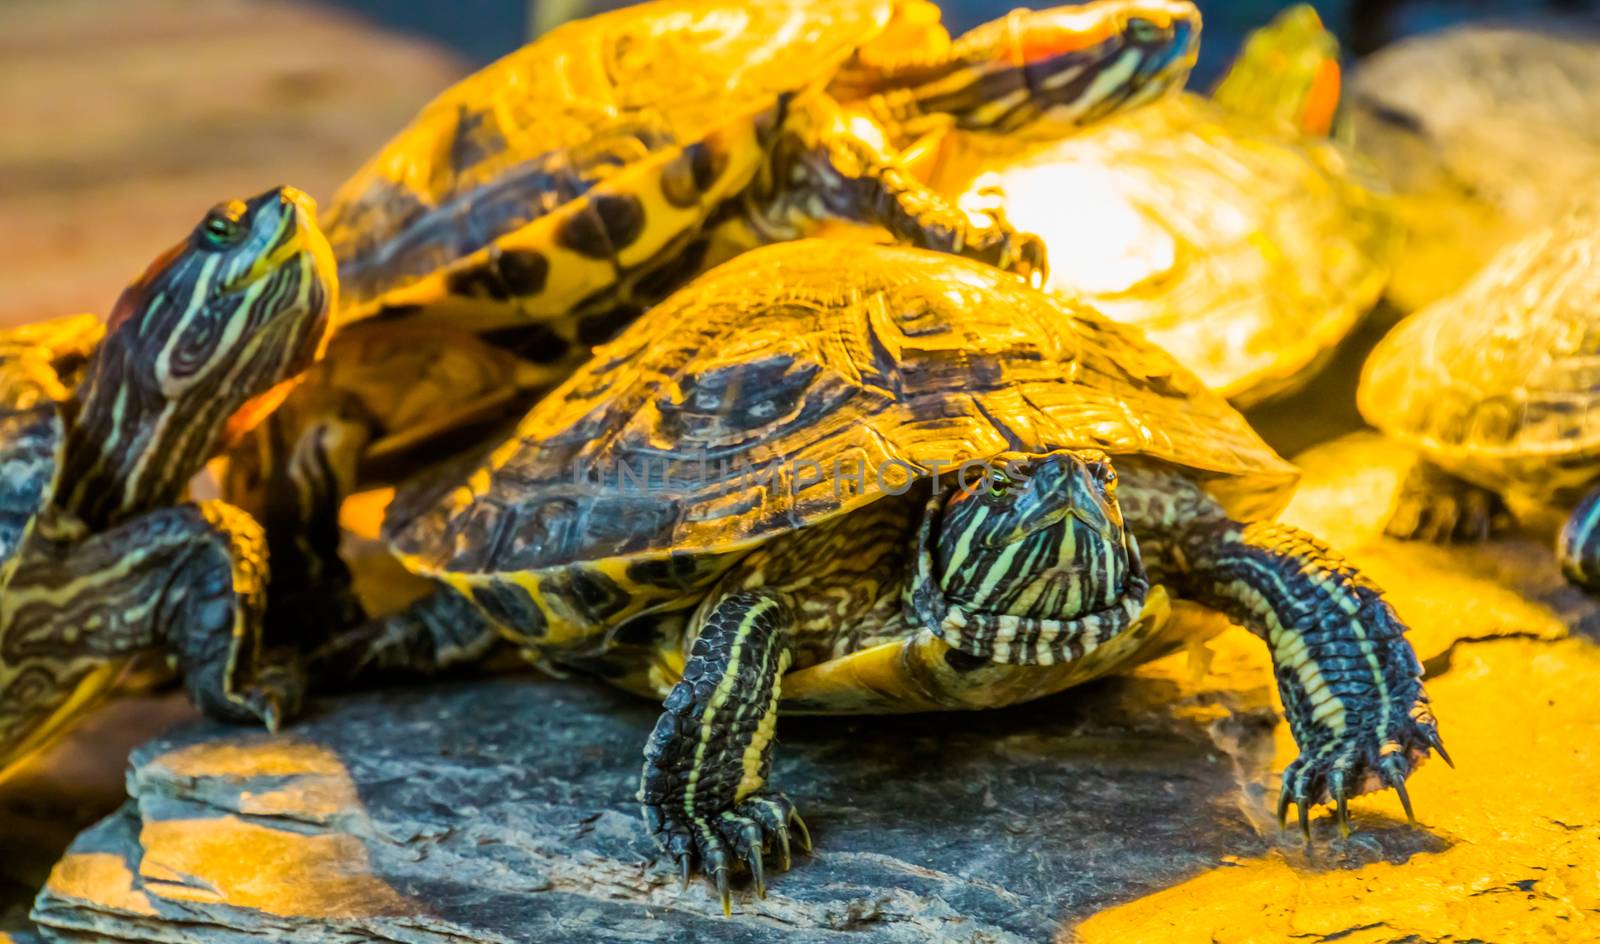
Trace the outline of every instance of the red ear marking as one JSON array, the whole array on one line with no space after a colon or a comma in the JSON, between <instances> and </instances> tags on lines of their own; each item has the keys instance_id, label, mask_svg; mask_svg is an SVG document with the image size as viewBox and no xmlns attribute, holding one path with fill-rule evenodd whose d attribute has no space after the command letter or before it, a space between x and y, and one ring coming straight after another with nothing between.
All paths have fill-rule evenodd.
<instances>
[{"instance_id":1,"label":"red ear marking","mask_svg":"<svg viewBox=\"0 0 1600 944\"><path fill-rule=\"evenodd\" d=\"M1337 61L1329 59L1320 66L1308 92L1301 116L1301 130L1307 134L1318 137L1325 137L1331 133L1341 95L1342 81L1341 69Z\"/></svg>"},{"instance_id":2,"label":"red ear marking","mask_svg":"<svg viewBox=\"0 0 1600 944\"><path fill-rule=\"evenodd\" d=\"M1098 45L1112 36L1114 24L1112 17L1099 17L1090 23L1081 15L1072 18L1070 22L1057 17L1049 17L1018 10L1010 23L1010 57L1012 65L1021 66L1048 60L1060 55Z\"/></svg>"},{"instance_id":3,"label":"red ear marking","mask_svg":"<svg viewBox=\"0 0 1600 944\"><path fill-rule=\"evenodd\" d=\"M279 383L263 393L246 401L226 421L219 451L233 448L264 419L277 409L292 391L300 378L296 376Z\"/></svg>"},{"instance_id":4,"label":"red ear marking","mask_svg":"<svg viewBox=\"0 0 1600 944\"><path fill-rule=\"evenodd\" d=\"M188 249L188 240L186 239L170 247L155 259L142 274L125 288L112 308L107 320L106 331L108 335L117 330L119 326L144 309L148 301L149 285L161 271L165 270Z\"/></svg>"}]
</instances>

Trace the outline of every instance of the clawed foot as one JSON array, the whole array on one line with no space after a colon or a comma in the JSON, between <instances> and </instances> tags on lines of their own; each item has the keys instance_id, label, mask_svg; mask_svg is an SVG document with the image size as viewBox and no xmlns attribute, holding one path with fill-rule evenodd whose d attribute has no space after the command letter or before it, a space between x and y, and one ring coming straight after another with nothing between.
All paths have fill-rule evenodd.
<instances>
[{"instance_id":1,"label":"clawed foot","mask_svg":"<svg viewBox=\"0 0 1600 944\"><path fill-rule=\"evenodd\" d=\"M1041 238L1031 233L1014 232L1007 235L999 266L1022 277L1034 288L1043 288L1048 278L1048 266L1045 244Z\"/></svg>"},{"instance_id":2,"label":"clawed foot","mask_svg":"<svg viewBox=\"0 0 1600 944\"><path fill-rule=\"evenodd\" d=\"M690 815L683 810L647 803L644 807L645 820L653 838L676 862L685 890L696 867L715 881L725 915L731 915L730 873L735 862L744 862L750 871L758 897L765 898L765 856L777 850L782 870L788 870L791 861L790 832L791 823L802 851L811 851L810 835L793 804L780 793L756 793L737 805L734 809L711 816Z\"/></svg>"},{"instance_id":3,"label":"clawed foot","mask_svg":"<svg viewBox=\"0 0 1600 944\"><path fill-rule=\"evenodd\" d=\"M1336 822L1342 836L1348 838L1351 833L1348 799L1389 787L1395 789L1411 825L1417 825L1404 781L1433 750L1446 764L1454 767L1431 716L1424 710L1402 720L1386 739L1380 739L1375 731L1349 732L1312 755L1303 754L1285 769L1276 811L1281 828L1286 826L1288 809L1292 802L1298 809L1299 826L1306 839L1310 840L1310 806L1331 800L1335 805Z\"/></svg>"},{"instance_id":4,"label":"clawed foot","mask_svg":"<svg viewBox=\"0 0 1600 944\"><path fill-rule=\"evenodd\" d=\"M1486 540L1511 525L1513 519L1508 507L1498 494L1455 478L1426 464L1414 468L1403 485L1385 529L1388 536L1403 540L1415 540L1438 544L1475 542Z\"/></svg>"},{"instance_id":5,"label":"clawed foot","mask_svg":"<svg viewBox=\"0 0 1600 944\"><path fill-rule=\"evenodd\" d=\"M1026 279L1035 288L1042 288L1048 277L1048 261L1045 242L1037 235L1017 231L1011 226L1005 211L1006 200L1003 190L998 185L986 184L975 188L960 200L960 208L976 221L982 220L997 234L991 258L987 260L999 268L1012 272Z\"/></svg>"},{"instance_id":6,"label":"clawed foot","mask_svg":"<svg viewBox=\"0 0 1600 944\"><path fill-rule=\"evenodd\" d=\"M248 721L260 721L271 733L276 733L285 719L294 717L302 708L306 687L306 674L297 662L284 662L262 667L239 695L239 702L251 716Z\"/></svg>"}]
</instances>

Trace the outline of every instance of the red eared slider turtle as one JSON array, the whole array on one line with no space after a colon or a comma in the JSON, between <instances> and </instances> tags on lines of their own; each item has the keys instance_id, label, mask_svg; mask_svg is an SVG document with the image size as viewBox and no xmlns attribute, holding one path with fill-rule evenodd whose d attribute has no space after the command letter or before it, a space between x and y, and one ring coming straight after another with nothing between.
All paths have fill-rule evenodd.
<instances>
[{"instance_id":1,"label":"red eared slider turtle","mask_svg":"<svg viewBox=\"0 0 1600 944\"><path fill-rule=\"evenodd\" d=\"M1566 210L1573 194L1589 192L1600 173L1600 35L1591 28L1558 32L1502 26L1464 26L1403 41L1366 58L1353 79L1348 112L1356 144L1393 186L1409 235L1387 294L1401 311L1412 311L1455 292L1505 245L1546 225Z\"/></svg>"},{"instance_id":2,"label":"red eared slider turtle","mask_svg":"<svg viewBox=\"0 0 1600 944\"><path fill-rule=\"evenodd\" d=\"M768 839L785 853L792 806L766 786L776 712L883 712L990 707L1033 699L1154 655L1170 644L1168 591L1223 610L1267 640L1300 756L1284 774L1280 812L1333 798L1343 828L1348 797L1403 782L1439 739L1402 624L1374 586L1312 537L1271 521L1298 477L1225 402L1139 335L980 263L908 248L807 240L755 250L716 269L647 314L534 409L481 468L440 489L415 484L397 497L385 530L407 566L440 582L437 593L333 641L315 662L331 685L368 671L432 668L480 652L498 631L553 668L591 671L622 687L665 699L665 713L648 741L641 797L649 827L686 873L697 861L724 889L733 860L749 862L760 891Z\"/></svg>"},{"instance_id":3,"label":"red eared slider turtle","mask_svg":"<svg viewBox=\"0 0 1600 944\"><path fill-rule=\"evenodd\" d=\"M1075 126L1156 97L1182 81L1193 60L1199 15L1186 0L1117 0L1010 15L952 40L939 24L939 9L920 0L659 0L566 25L445 91L340 190L324 217L340 266L343 326L324 369L303 384L303 399L278 415L238 464L228 495L263 514L281 587L298 599L341 582L332 510L359 479L367 451L432 458L443 452L432 434L461 431L462 418L515 420L531 399L568 375L596 344L724 254L757 242L790 238L834 216L880 224L901 240L1043 275L1042 245L997 223L978 224L915 181L896 164L899 145L934 140L945 130L1006 133L1032 125ZM472 330L522 364L497 356L474 373L466 353L446 384L429 384L427 417L390 404L418 399L413 347L449 344L443 333L418 341L391 333L420 322L443 332ZM309 602L288 608L338 614L349 606Z\"/></svg>"},{"instance_id":4,"label":"red eared slider turtle","mask_svg":"<svg viewBox=\"0 0 1600 944\"><path fill-rule=\"evenodd\" d=\"M238 508L216 501L180 502L187 483L227 438L237 436L275 402L284 384L313 362L325 342L335 290L333 256L314 222L314 203L288 188L220 205L122 294L103 330L82 316L13 329L0 341L0 465L0 772L43 744L111 686L132 658L163 644L174 655L196 705L223 718L262 719L271 727L297 703L299 688L292 672L264 663L259 635L267 572L261 528Z\"/></svg>"},{"instance_id":5,"label":"red eared slider turtle","mask_svg":"<svg viewBox=\"0 0 1600 944\"><path fill-rule=\"evenodd\" d=\"M700 231L734 215L765 239L797 236L808 220L835 217L879 223L906 242L974 256L1026 273L1044 264L1039 243L1000 226L980 227L909 180L895 166L895 145L947 129L1010 132L1044 118L1075 126L1160 94L1186 76L1199 16L1185 0L1108 0L1082 7L1016 12L952 41L938 24L938 8L921 0L785 0L756 4L708 0L660 0L565 25L445 91L342 188L327 211L327 230L339 260L347 317L423 313L461 324L501 328L543 323L548 360L599 341L702 268Z\"/></svg>"},{"instance_id":6,"label":"red eared slider turtle","mask_svg":"<svg viewBox=\"0 0 1600 944\"><path fill-rule=\"evenodd\" d=\"M1368 187L1344 150L1327 138L1339 99L1338 45L1310 7L1299 5L1250 38L1244 53L1210 99L1186 92L1042 146L958 155L932 180L937 190L981 196L990 187L1004 193L1006 213L1017 225L1043 235L1052 252L1050 287L1081 299L1115 320L1137 325L1216 391L1243 407L1293 390L1305 383L1380 297L1399 244L1400 229L1387 201Z\"/></svg>"},{"instance_id":7,"label":"red eared slider turtle","mask_svg":"<svg viewBox=\"0 0 1600 944\"><path fill-rule=\"evenodd\" d=\"M1396 537L1441 540L1485 538L1506 509L1501 497L1508 494L1543 501L1571 502L1600 481L1600 433L1594 429L1595 366L1600 347L1600 207L1589 204L1506 248L1460 291L1405 319L1374 349L1365 366L1357 398L1363 416L1388 435L1419 450L1425 459L1404 485L1387 532ZM1562 566L1572 581L1600 591L1600 491L1580 501L1558 540Z\"/></svg>"}]
</instances>

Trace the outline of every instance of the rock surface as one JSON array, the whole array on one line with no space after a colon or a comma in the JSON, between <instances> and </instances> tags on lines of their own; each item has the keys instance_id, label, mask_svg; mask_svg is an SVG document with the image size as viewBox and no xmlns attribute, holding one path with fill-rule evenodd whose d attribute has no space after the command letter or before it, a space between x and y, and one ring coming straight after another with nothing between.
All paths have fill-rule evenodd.
<instances>
[{"instance_id":1,"label":"rock surface","mask_svg":"<svg viewBox=\"0 0 1600 944\"><path fill-rule=\"evenodd\" d=\"M731 921L700 885L683 892L644 834L631 798L654 707L588 684L515 676L364 694L327 702L282 736L200 723L137 749L128 776L130 803L77 841L37 900L33 916L50 939L73 941L672 941L1343 941L1580 941L1600 936L1600 694L1600 649L1592 641L1600 606L1560 584L1544 535L1523 533L1478 549L1417 548L1381 539L1376 524L1410 458L1369 435L1355 435L1307 453L1308 481L1285 517L1326 535L1385 585L1413 632L1457 770L1430 763L1410 781L1422 826L1409 828L1392 792L1352 803L1358 833L1344 841L1321 814L1309 848L1271 822L1276 773L1294 754L1285 726L1277 722L1265 650L1241 629L1217 637L1204 658L1181 653L1120 678L1015 709L979 714L880 719L785 719L774 779L800 803L819 848L772 881L766 901L740 885Z\"/></svg>"}]
</instances>

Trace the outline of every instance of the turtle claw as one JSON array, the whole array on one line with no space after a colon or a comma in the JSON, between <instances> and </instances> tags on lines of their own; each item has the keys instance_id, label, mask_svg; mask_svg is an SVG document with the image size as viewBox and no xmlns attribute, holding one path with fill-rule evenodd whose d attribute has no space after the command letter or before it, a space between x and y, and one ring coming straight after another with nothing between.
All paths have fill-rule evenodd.
<instances>
[{"instance_id":1,"label":"turtle claw","mask_svg":"<svg viewBox=\"0 0 1600 944\"><path fill-rule=\"evenodd\" d=\"M240 721L258 721L272 734L278 733L284 721L298 713L301 707L306 679L296 663L263 667L244 689L230 699L233 704L230 716L237 715Z\"/></svg>"},{"instance_id":2,"label":"turtle claw","mask_svg":"<svg viewBox=\"0 0 1600 944\"><path fill-rule=\"evenodd\" d=\"M1404 762L1398 755L1388 755L1380 766L1385 780L1395 789L1410 825L1415 827L1417 823L1409 796L1405 786L1405 778L1407 774Z\"/></svg>"},{"instance_id":3,"label":"turtle claw","mask_svg":"<svg viewBox=\"0 0 1600 944\"><path fill-rule=\"evenodd\" d=\"M766 888L762 850L757 846L751 850L750 855L746 858L746 862L751 872L753 881L758 899L766 899Z\"/></svg>"},{"instance_id":4,"label":"turtle claw","mask_svg":"<svg viewBox=\"0 0 1600 944\"><path fill-rule=\"evenodd\" d=\"M1436 728L1432 727L1425 727L1422 732L1424 740L1432 751L1436 753L1447 766L1454 770L1454 764L1444 746Z\"/></svg>"},{"instance_id":5,"label":"turtle claw","mask_svg":"<svg viewBox=\"0 0 1600 944\"><path fill-rule=\"evenodd\" d=\"M808 829L798 812L791 807L790 817L798 831L798 837L800 840L802 851L809 853L813 850L813 843Z\"/></svg>"},{"instance_id":6,"label":"turtle claw","mask_svg":"<svg viewBox=\"0 0 1600 944\"><path fill-rule=\"evenodd\" d=\"M1328 780L1328 790L1335 802L1336 808L1336 823L1342 838L1348 839L1351 834L1351 827L1348 806L1348 798L1346 779L1346 772L1342 769L1336 769L1330 773Z\"/></svg>"},{"instance_id":7,"label":"turtle claw","mask_svg":"<svg viewBox=\"0 0 1600 944\"><path fill-rule=\"evenodd\" d=\"M1285 770L1278 805L1280 828L1286 821L1287 806L1293 801L1299 808L1301 828L1309 839L1309 806L1321 802L1333 802L1335 821L1341 835L1348 838L1352 832L1348 800L1365 792L1389 788L1395 789L1410 826L1418 826L1405 781L1431 750L1447 760L1434 720L1424 709L1400 725L1390 725L1385 738L1364 737L1362 731L1352 727L1334 742L1323 744L1314 756L1301 755Z\"/></svg>"},{"instance_id":8,"label":"turtle claw","mask_svg":"<svg viewBox=\"0 0 1600 944\"><path fill-rule=\"evenodd\" d=\"M778 830L776 834L781 854L781 870L786 871L790 869L792 864L791 855L789 834L786 827Z\"/></svg>"},{"instance_id":9,"label":"turtle claw","mask_svg":"<svg viewBox=\"0 0 1600 944\"><path fill-rule=\"evenodd\" d=\"M715 870L715 881L720 897L724 917L731 917L732 911L728 872L727 867L722 867Z\"/></svg>"},{"instance_id":10,"label":"turtle claw","mask_svg":"<svg viewBox=\"0 0 1600 944\"><path fill-rule=\"evenodd\" d=\"M1408 794L1404 786L1403 781L1394 783L1395 789L1408 819L1408 823L1413 827L1418 826Z\"/></svg>"},{"instance_id":11,"label":"turtle claw","mask_svg":"<svg viewBox=\"0 0 1600 944\"><path fill-rule=\"evenodd\" d=\"M740 861L748 868L757 898L767 898L766 854L776 846L784 871L790 867L790 823L796 827L804 849L810 850L810 839L791 802L780 794L755 794L734 808L710 818L700 816L688 817L669 807L647 804L645 808L646 824L656 842L672 855L678 871L682 889L686 890L696 865L712 880L726 916L732 915L731 873Z\"/></svg>"},{"instance_id":12,"label":"turtle claw","mask_svg":"<svg viewBox=\"0 0 1600 944\"><path fill-rule=\"evenodd\" d=\"M269 698L261 710L261 717L264 725L270 734L276 735L279 731L282 721L283 709L276 698Z\"/></svg>"}]
</instances>

